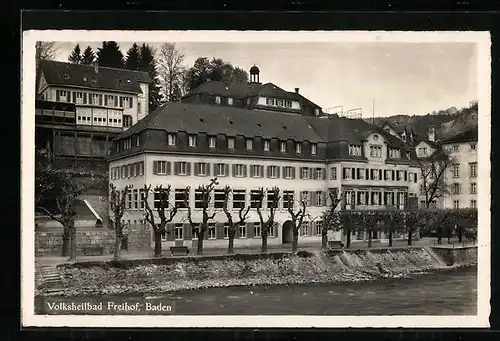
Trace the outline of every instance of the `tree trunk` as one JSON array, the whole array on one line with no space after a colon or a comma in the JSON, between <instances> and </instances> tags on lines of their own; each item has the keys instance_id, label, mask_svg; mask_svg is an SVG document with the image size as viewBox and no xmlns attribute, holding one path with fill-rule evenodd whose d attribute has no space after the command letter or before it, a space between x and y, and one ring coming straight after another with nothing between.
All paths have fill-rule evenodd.
<instances>
[{"instance_id":1,"label":"tree trunk","mask_svg":"<svg viewBox=\"0 0 500 341\"><path fill-rule=\"evenodd\" d=\"M410 229L408 233L408 246L411 246L412 244L412 236L413 238L412 234L412 230Z\"/></svg>"},{"instance_id":2,"label":"tree trunk","mask_svg":"<svg viewBox=\"0 0 500 341\"><path fill-rule=\"evenodd\" d=\"M461 226L458 226L457 230L458 240L459 243L462 243L463 239L463 232Z\"/></svg>"},{"instance_id":3,"label":"tree trunk","mask_svg":"<svg viewBox=\"0 0 500 341\"><path fill-rule=\"evenodd\" d=\"M438 245L441 245L442 243L442 236L438 236Z\"/></svg>"},{"instance_id":4,"label":"tree trunk","mask_svg":"<svg viewBox=\"0 0 500 341\"><path fill-rule=\"evenodd\" d=\"M121 247L122 237L118 235L116 235L115 240L114 258L115 261L120 260L120 253Z\"/></svg>"},{"instance_id":5,"label":"tree trunk","mask_svg":"<svg viewBox=\"0 0 500 341\"><path fill-rule=\"evenodd\" d=\"M261 252L263 253L267 253L267 230L266 232L261 234L262 243Z\"/></svg>"},{"instance_id":6,"label":"tree trunk","mask_svg":"<svg viewBox=\"0 0 500 341\"><path fill-rule=\"evenodd\" d=\"M394 231L390 230L388 235L389 239L389 247L392 247L393 245L393 232Z\"/></svg>"},{"instance_id":7,"label":"tree trunk","mask_svg":"<svg viewBox=\"0 0 500 341\"><path fill-rule=\"evenodd\" d=\"M161 240L162 234L160 230L155 230L154 233L154 257L157 257L155 258L161 257L162 253L162 244Z\"/></svg>"},{"instance_id":8,"label":"tree trunk","mask_svg":"<svg viewBox=\"0 0 500 341\"><path fill-rule=\"evenodd\" d=\"M322 238L321 242L322 248L323 250L327 249L328 241L327 230L322 231Z\"/></svg>"},{"instance_id":9,"label":"tree trunk","mask_svg":"<svg viewBox=\"0 0 500 341\"><path fill-rule=\"evenodd\" d=\"M298 246L298 237L299 233L298 228L297 229L294 225L293 232L293 237L292 250L293 252L297 252Z\"/></svg>"},{"instance_id":10,"label":"tree trunk","mask_svg":"<svg viewBox=\"0 0 500 341\"><path fill-rule=\"evenodd\" d=\"M349 230L347 230L346 237L346 248L348 248L349 249L351 245L351 231Z\"/></svg>"},{"instance_id":11,"label":"tree trunk","mask_svg":"<svg viewBox=\"0 0 500 341\"><path fill-rule=\"evenodd\" d=\"M368 233L368 248L371 248L372 246L372 232L369 228Z\"/></svg>"},{"instance_id":12,"label":"tree trunk","mask_svg":"<svg viewBox=\"0 0 500 341\"><path fill-rule=\"evenodd\" d=\"M234 231L229 230L229 239L228 250L228 254L234 254L234 235L235 235Z\"/></svg>"},{"instance_id":13,"label":"tree trunk","mask_svg":"<svg viewBox=\"0 0 500 341\"><path fill-rule=\"evenodd\" d=\"M69 228L70 238L70 251L69 260L75 260L76 258L76 230L74 226L73 226Z\"/></svg>"},{"instance_id":14,"label":"tree trunk","mask_svg":"<svg viewBox=\"0 0 500 341\"><path fill-rule=\"evenodd\" d=\"M204 228L202 227L200 227L200 231L198 237L197 254L198 255L203 255L203 244L205 232L206 232Z\"/></svg>"},{"instance_id":15,"label":"tree trunk","mask_svg":"<svg viewBox=\"0 0 500 341\"><path fill-rule=\"evenodd\" d=\"M62 237L63 241L62 246L62 256L64 257L68 257L69 255L69 247L70 237L69 228L65 226L63 228L63 233Z\"/></svg>"}]
</instances>

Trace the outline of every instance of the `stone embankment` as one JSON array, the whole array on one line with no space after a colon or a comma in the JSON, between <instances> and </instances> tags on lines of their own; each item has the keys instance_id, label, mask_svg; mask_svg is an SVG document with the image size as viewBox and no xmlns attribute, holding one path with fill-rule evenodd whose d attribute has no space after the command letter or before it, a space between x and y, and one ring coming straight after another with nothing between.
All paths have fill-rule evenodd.
<instances>
[{"instance_id":1,"label":"stone embankment","mask_svg":"<svg viewBox=\"0 0 500 341\"><path fill-rule=\"evenodd\" d=\"M465 266L475 265L476 259L472 255L475 251L462 252L459 261L450 266L450 261L441 259L440 253L426 248L390 248L392 249L354 250L342 251L338 250L290 253L251 254L227 256L166 258L144 260L131 260L116 262L86 262L59 265L58 270L61 276L62 288L57 294L67 296L133 294L151 294L175 291L234 286L298 284L313 283L338 283L368 281L390 278L406 278L435 271ZM56 294L48 290L43 281L38 281L36 295L49 296Z\"/></svg>"}]
</instances>

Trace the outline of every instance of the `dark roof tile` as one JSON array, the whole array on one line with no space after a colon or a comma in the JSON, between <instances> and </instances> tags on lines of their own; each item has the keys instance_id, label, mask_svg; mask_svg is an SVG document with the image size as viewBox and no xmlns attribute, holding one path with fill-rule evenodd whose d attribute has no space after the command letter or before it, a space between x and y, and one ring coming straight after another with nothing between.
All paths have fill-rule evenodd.
<instances>
[{"instance_id":1,"label":"dark roof tile","mask_svg":"<svg viewBox=\"0 0 500 341\"><path fill-rule=\"evenodd\" d=\"M478 129L472 129L455 135L441 141L441 144L447 144L458 143L467 142L478 141Z\"/></svg>"}]
</instances>

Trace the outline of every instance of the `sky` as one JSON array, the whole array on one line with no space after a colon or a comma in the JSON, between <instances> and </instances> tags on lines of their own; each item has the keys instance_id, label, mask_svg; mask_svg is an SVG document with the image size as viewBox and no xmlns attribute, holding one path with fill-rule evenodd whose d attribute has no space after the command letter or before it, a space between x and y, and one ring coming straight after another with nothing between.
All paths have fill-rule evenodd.
<instances>
[{"instance_id":1,"label":"sky","mask_svg":"<svg viewBox=\"0 0 500 341\"><path fill-rule=\"evenodd\" d=\"M260 83L270 82L290 92L299 87L301 94L325 109L341 106L345 109L362 108L363 117L383 117L397 114L424 115L430 112L451 107L463 108L478 97L477 80L477 46L473 43L444 43L440 42L424 43L356 42L350 43L296 42L277 43L189 42L183 43L177 42L176 46L185 52L185 66L190 68L198 57L220 58L246 70L255 64L260 68ZM66 61L74 46L79 43L82 51L89 45L96 51L102 42L58 42L56 60ZM125 56L127 50L133 43L119 42L120 47ZM162 43L146 43L158 49Z\"/></svg>"}]
</instances>

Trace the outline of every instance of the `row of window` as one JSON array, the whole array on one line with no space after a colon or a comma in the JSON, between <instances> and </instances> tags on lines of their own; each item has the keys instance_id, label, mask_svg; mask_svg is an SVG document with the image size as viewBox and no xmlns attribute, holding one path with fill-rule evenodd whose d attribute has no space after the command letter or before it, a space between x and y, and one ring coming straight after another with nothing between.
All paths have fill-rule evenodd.
<instances>
[{"instance_id":1,"label":"row of window","mask_svg":"<svg viewBox=\"0 0 500 341\"><path fill-rule=\"evenodd\" d=\"M178 144L177 134L173 133L168 133L167 138L167 144L170 146L174 146ZM188 140L188 147L196 147L198 143L197 142L197 135L189 135ZM209 144L209 148L217 148L217 140L216 136L209 136L208 140ZM235 137L227 137L227 149L235 149ZM246 150L254 150L254 142L252 138L246 138ZM268 138L263 141L263 151L271 151L271 142ZM301 142L295 142L295 152L298 154L302 153L303 147ZM280 152L287 152L287 141L280 141ZM312 142L311 147L311 154L317 154L317 144Z\"/></svg>"},{"instance_id":2,"label":"row of window","mask_svg":"<svg viewBox=\"0 0 500 341\"><path fill-rule=\"evenodd\" d=\"M286 100L271 98L266 98L266 105L271 106L286 108L291 108L292 106L292 101L290 100Z\"/></svg>"},{"instance_id":3,"label":"row of window","mask_svg":"<svg viewBox=\"0 0 500 341\"><path fill-rule=\"evenodd\" d=\"M61 90L56 90L56 98L58 102L63 101L78 104L93 104L103 106L119 108L133 108L133 97L129 96L107 95L77 91Z\"/></svg>"},{"instance_id":4,"label":"row of window","mask_svg":"<svg viewBox=\"0 0 500 341\"><path fill-rule=\"evenodd\" d=\"M111 118L107 119L104 117L93 117L93 121L91 115L79 115L77 118L77 124L88 125L104 126L117 127L122 127L122 118ZM132 127L132 117L129 115L123 115L123 127Z\"/></svg>"},{"instance_id":5,"label":"row of window","mask_svg":"<svg viewBox=\"0 0 500 341\"><path fill-rule=\"evenodd\" d=\"M459 145L451 145L453 146L449 147L449 151L452 152L459 152ZM470 150L476 150L477 148L477 143L470 143L469 146L470 146Z\"/></svg>"},{"instance_id":6,"label":"row of window","mask_svg":"<svg viewBox=\"0 0 500 341\"><path fill-rule=\"evenodd\" d=\"M462 187L460 183L452 183L451 186L451 194L457 195L462 193ZM470 184L470 194L477 194L477 183L473 182L471 183Z\"/></svg>"},{"instance_id":7,"label":"row of window","mask_svg":"<svg viewBox=\"0 0 500 341\"><path fill-rule=\"evenodd\" d=\"M349 155L356 156L361 156L363 155L362 150L362 146L360 145L350 144L348 148L349 154ZM370 147L370 157L379 158L381 158L383 154L382 153L382 146L372 145ZM401 158L401 150L396 148L388 148L388 157L393 159L397 159ZM407 159L410 159L410 154L408 151L406 154Z\"/></svg>"},{"instance_id":8,"label":"row of window","mask_svg":"<svg viewBox=\"0 0 500 341\"><path fill-rule=\"evenodd\" d=\"M457 209L461 208L461 205L460 200L454 200L453 202L453 206L456 210ZM477 208L477 201L473 199L473 200L470 201L470 208Z\"/></svg>"},{"instance_id":9,"label":"row of window","mask_svg":"<svg viewBox=\"0 0 500 341\"><path fill-rule=\"evenodd\" d=\"M404 181L417 183L418 179L418 174L415 172L410 172L406 170L393 170L371 169L360 168L342 167L342 179L347 180L371 180ZM331 168L331 179L334 180L336 179L336 168Z\"/></svg>"},{"instance_id":10,"label":"row of window","mask_svg":"<svg viewBox=\"0 0 500 341\"><path fill-rule=\"evenodd\" d=\"M110 175L112 180L116 180L122 178L126 178L136 176L140 176L144 175L144 162L142 161L140 162L134 163L120 166L116 167L112 167L110 171L111 175Z\"/></svg>"},{"instance_id":11,"label":"row of window","mask_svg":"<svg viewBox=\"0 0 500 341\"><path fill-rule=\"evenodd\" d=\"M354 205L371 205L375 206L384 205L390 206L399 205L405 205L407 200L408 193L404 192L386 191L374 190L370 191L361 189L354 191L345 191L345 203L347 206Z\"/></svg>"},{"instance_id":12,"label":"row of window","mask_svg":"<svg viewBox=\"0 0 500 341\"><path fill-rule=\"evenodd\" d=\"M477 177L477 162L473 162L469 163L469 176L472 177ZM451 173L452 171L453 178L459 178L460 176L460 164L456 163L452 165Z\"/></svg>"}]
</instances>

